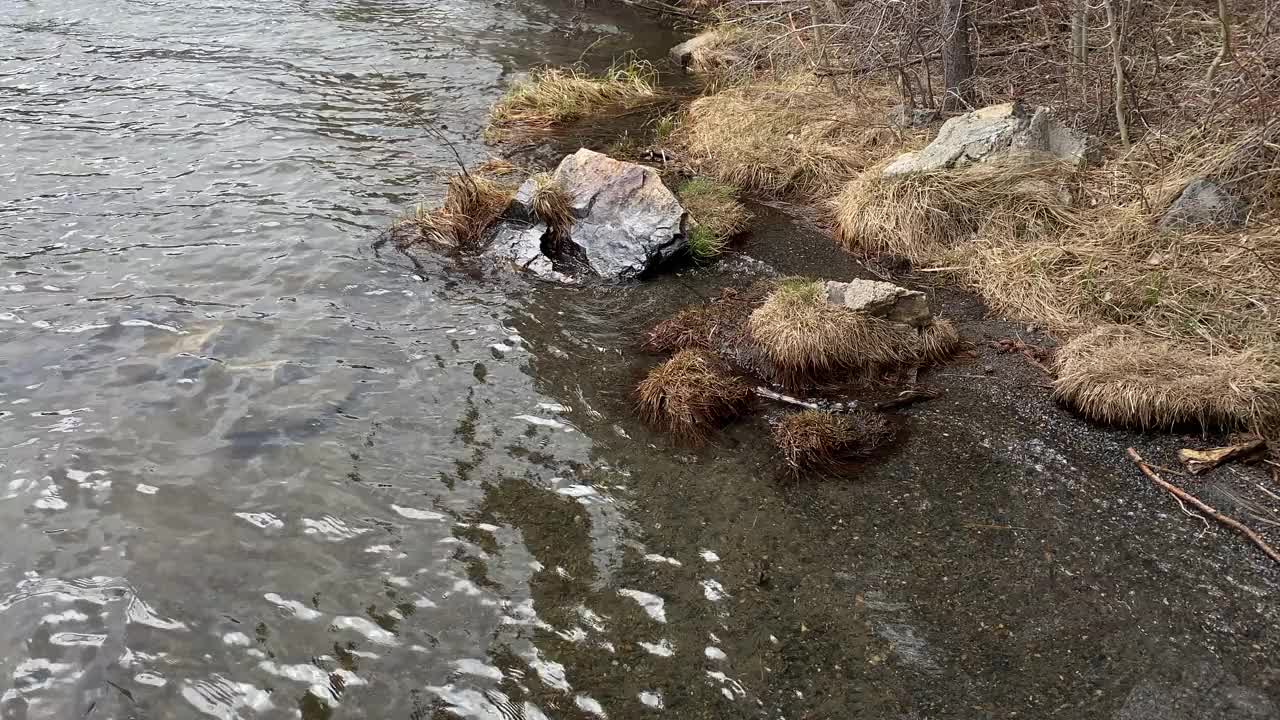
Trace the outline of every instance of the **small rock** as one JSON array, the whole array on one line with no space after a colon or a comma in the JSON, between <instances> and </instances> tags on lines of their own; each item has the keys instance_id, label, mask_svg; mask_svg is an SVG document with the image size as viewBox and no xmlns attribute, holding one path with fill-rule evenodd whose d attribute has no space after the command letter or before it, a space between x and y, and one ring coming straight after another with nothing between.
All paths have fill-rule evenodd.
<instances>
[{"instance_id":1,"label":"small rock","mask_svg":"<svg viewBox=\"0 0 1280 720\"><path fill-rule=\"evenodd\" d=\"M728 35L721 31L711 30L700 34L670 49L668 54L671 61L679 67L697 73L709 72L718 68L732 65L740 61L741 57L731 49Z\"/></svg>"},{"instance_id":2,"label":"small rock","mask_svg":"<svg viewBox=\"0 0 1280 720\"><path fill-rule=\"evenodd\" d=\"M908 289L885 282L857 279L846 283L829 281L825 284L828 302L844 306L854 310L919 328L928 325L932 318L927 296L922 292Z\"/></svg>"},{"instance_id":3,"label":"small rock","mask_svg":"<svg viewBox=\"0 0 1280 720\"><path fill-rule=\"evenodd\" d=\"M1025 156L1030 161L1047 156L1066 161L1079 167L1084 162L1088 145L1086 137L1063 125L1054 118L1050 109L1043 107L1030 108L1019 103L1007 103L987 107L946 120L936 139L921 151L902 154L882 172L887 177L958 167L1010 156Z\"/></svg>"},{"instance_id":4,"label":"small rock","mask_svg":"<svg viewBox=\"0 0 1280 720\"><path fill-rule=\"evenodd\" d=\"M909 112L904 104L898 104L890 111L888 119L890 125L894 127L911 129L925 127L937 121L941 118L940 110L925 108L912 108Z\"/></svg>"},{"instance_id":5,"label":"small rock","mask_svg":"<svg viewBox=\"0 0 1280 720\"><path fill-rule=\"evenodd\" d=\"M1247 218L1247 211L1243 204L1218 184L1202 176L1191 181L1167 210L1159 223L1160 230L1216 227L1226 229L1238 228L1244 224Z\"/></svg>"}]
</instances>

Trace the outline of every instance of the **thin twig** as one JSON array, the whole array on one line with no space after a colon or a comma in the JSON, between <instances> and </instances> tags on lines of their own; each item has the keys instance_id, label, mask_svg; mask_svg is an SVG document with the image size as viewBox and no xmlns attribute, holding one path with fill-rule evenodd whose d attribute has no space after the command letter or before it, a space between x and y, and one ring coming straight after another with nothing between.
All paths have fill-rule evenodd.
<instances>
[{"instance_id":1,"label":"thin twig","mask_svg":"<svg viewBox=\"0 0 1280 720\"><path fill-rule=\"evenodd\" d=\"M1255 532L1235 519L1220 513L1215 509L1184 490L1166 481L1154 472L1145 462L1134 448L1130 447L1127 451L1130 458L1149 479L1182 501L1186 501L1217 521L1242 534L1257 546L1275 562L1280 563L1280 554Z\"/></svg>"}]
</instances>

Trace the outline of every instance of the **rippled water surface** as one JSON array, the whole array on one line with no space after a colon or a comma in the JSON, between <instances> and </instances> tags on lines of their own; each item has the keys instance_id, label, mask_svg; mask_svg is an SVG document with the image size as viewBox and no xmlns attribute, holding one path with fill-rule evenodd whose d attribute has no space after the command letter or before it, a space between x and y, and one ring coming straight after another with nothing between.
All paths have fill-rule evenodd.
<instances>
[{"instance_id":1,"label":"rippled water surface","mask_svg":"<svg viewBox=\"0 0 1280 720\"><path fill-rule=\"evenodd\" d=\"M645 20L609 9L483 0L0 0L0 718L747 718L1272 718L1280 716L1280 624L1274 573L1250 548L1181 515L1123 459L1130 442L1168 457L1178 439L1097 432L1052 405L1037 370L988 349L986 341L1024 330L991 321L967 298L935 294L981 355L924 376L948 394L895 416L900 440L848 482L782 486L758 419L740 423L706 449L674 447L633 421L628 389L649 359L635 352L636 331L667 310L750 276L733 268L666 276L641 287L560 289L468 274L426 257L423 277L368 250L372 238L452 167L452 153L426 128L439 125L469 162L490 152L478 140L486 109L512 75L541 62L604 61L627 49L655 57L672 39ZM844 277L858 268L829 252L829 242L763 213L749 248L782 267Z\"/></svg>"}]
</instances>

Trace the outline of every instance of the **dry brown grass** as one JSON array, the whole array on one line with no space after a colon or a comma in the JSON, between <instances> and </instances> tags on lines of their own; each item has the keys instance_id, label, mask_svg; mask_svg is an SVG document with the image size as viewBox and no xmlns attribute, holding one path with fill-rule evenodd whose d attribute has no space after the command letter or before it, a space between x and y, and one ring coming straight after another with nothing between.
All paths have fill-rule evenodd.
<instances>
[{"instance_id":1,"label":"dry brown grass","mask_svg":"<svg viewBox=\"0 0 1280 720\"><path fill-rule=\"evenodd\" d=\"M802 278L788 278L779 282L777 288L749 317L746 328L762 356L772 367L776 380L789 387L795 388L826 380L839 380L841 375L914 360L916 340L908 330L879 318L868 316L828 302L823 282Z\"/></svg>"},{"instance_id":2,"label":"dry brown grass","mask_svg":"<svg viewBox=\"0 0 1280 720\"><path fill-rule=\"evenodd\" d=\"M886 180L869 173L850 184L837 203L838 236L846 248L856 252L897 254L920 264L944 268L979 292L991 307L1008 316L1042 322L1068 337L1100 325L1119 324L1140 328L1139 337L1213 358L1277 356L1280 352L1280 234L1280 151L1271 132L1230 136L1221 131L1201 130L1172 139L1148 138L1130 154L1081 174L1047 163L1012 168L1006 163ZM1249 224L1241 230L1203 228L1177 232L1158 230L1160 216L1191 179L1209 176L1249 204ZM1131 374L1131 382L1119 382L1099 363L1086 366L1099 377L1085 407L1103 408L1098 388L1126 388L1115 400L1117 408L1141 401L1140 387L1149 387L1146 401L1173 422L1184 422L1190 415L1171 403L1157 373L1124 361L1123 352L1105 355ZM1241 386L1225 374L1199 374L1201 386L1213 379L1226 383L1213 394L1231 398ZM1196 417L1222 420L1226 414L1206 411ZM1169 365L1171 378L1186 361ZM1135 419L1132 424L1150 424L1150 419ZM1081 375L1072 386L1086 387Z\"/></svg>"},{"instance_id":3,"label":"dry brown grass","mask_svg":"<svg viewBox=\"0 0 1280 720\"><path fill-rule=\"evenodd\" d=\"M815 474L835 474L854 457L868 453L890 436L889 427L883 416L868 411L856 411L846 414L836 414L815 410L808 410L786 415L772 427L772 436L779 449L788 473L794 478Z\"/></svg>"},{"instance_id":4,"label":"dry brown grass","mask_svg":"<svg viewBox=\"0 0 1280 720\"><path fill-rule=\"evenodd\" d=\"M507 134L544 132L586 117L626 110L664 99L664 94L657 86L658 76L656 69L648 62L635 60L616 63L601 76L594 76L576 68L545 68L530 73L527 79L511 88L492 108L487 134L494 139L503 139Z\"/></svg>"},{"instance_id":5,"label":"dry brown grass","mask_svg":"<svg viewBox=\"0 0 1280 720\"><path fill-rule=\"evenodd\" d=\"M1076 338L1057 351L1054 397L1078 410L1085 417L1103 423L1149 429L1172 429L1183 424L1208 428L1276 428L1280 415L1280 357L1251 350L1217 354L1204 346L1170 342L1132 327L1104 325Z\"/></svg>"},{"instance_id":6,"label":"dry brown grass","mask_svg":"<svg viewBox=\"0 0 1280 720\"><path fill-rule=\"evenodd\" d=\"M954 356L962 348L963 342L957 329L949 320L937 319L920 330L918 349L918 358L922 363L931 364L940 364Z\"/></svg>"},{"instance_id":7,"label":"dry brown grass","mask_svg":"<svg viewBox=\"0 0 1280 720\"><path fill-rule=\"evenodd\" d=\"M561 237L566 237L571 229L574 220L571 207L572 200L567 191L548 174L543 173L533 176L534 189L529 203L534 215L545 223L554 234Z\"/></svg>"},{"instance_id":8,"label":"dry brown grass","mask_svg":"<svg viewBox=\"0 0 1280 720\"><path fill-rule=\"evenodd\" d=\"M686 119L672 138L699 172L754 193L773 196L796 195L811 200L829 197L847 180L885 157L919 144L919 137L887 131L885 116L895 100L891 88L868 85L855 102L846 96L833 93L810 80L756 81L695 100L689 107Z\"/></svg>"},{"instance_id":9,"label":"dry brown grass","mask_svg":"<svg viewBox=\"0 0 1280 720\"><path fill-rule=\"evenodd\" d=\"M510 204L515 189L508 185L475 174L468 173L454 176L449 179L443 206L429 210L420 204L411 216L401 219L392 229L392 237L399 248L406 249L423 243L464 254L474 254L483 250L486 231Z\"/></svg>"},{"instance_id":10,"label":"dry brown grass","mask_svg":"<svg viewBox=\"0 0 1280 720\"><path fill-rule=\"evenodd\" d=\"M684 441L698 443L705 441L711 431L723 423L740 415L750 404L753 397L751 388L741 379L731 374L716 356L706 351L689 349L680 351L670 359L651 370L638 386L636 392L638 414L645 422Z\"/></svg>"}]
</instances>

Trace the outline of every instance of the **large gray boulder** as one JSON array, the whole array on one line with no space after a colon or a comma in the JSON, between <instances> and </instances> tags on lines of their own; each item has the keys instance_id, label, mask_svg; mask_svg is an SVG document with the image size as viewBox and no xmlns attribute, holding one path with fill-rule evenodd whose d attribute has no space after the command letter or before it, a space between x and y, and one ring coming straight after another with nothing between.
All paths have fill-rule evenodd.
<instances>
[{"instance_id":1,"label":"large gray boulder","mask_svg":"<svg viewBox=\"0 0 1280 720\"><path fill-rule=\"evenodd\" d=\"M552 178L568 195L574 221L566 236L557 236L533 213L531 201L536 184L528 180L518 191L509 209L495 226L487 256L506 262L515 268L552 280L567 281L587 274L618 280L635 278L685 250L687 214L673 193L664 185L654 168L617 160L586 148L563 158Z\"/></svg>"},{"instance_id":2,"label":"large gray boulder","mask_svg":"<svg viewBox=\"0 0 1280 720\"><path fill-rule=\"evenodd\" d=\"M902 154L882 172L888 177L953 168L1000 158L1017 157L1032 160L1052 157L1078 166L1084 163L1088 146L1086 137L1063 125L1053 117L1051 110L1043 107L1030 108L1020 103L1008 103L986 107L948 120L942 126L936 139L921 151Z\"/></svg>"},{"instance_id":3,"label":"large gray boulder","mask_svg":"<svg viewBox=\"0 0 1280 720\"><path fill-rule=\"evenodd\" d=\"M863 313L919 328L929 325L933 318L925 293L905 288L886 282L858 279L847 282L829 281L825 283L827 301Z\"/></svg>"},{"instance_id":4,"label":"large gray boulder","mask_svg":"<svg viewBox=\"0 0 1280 720\"><path fill-rule=\"evenodd\" d=\"M1247 218L1247 210L1241 202L1218 184L1200 176L1188 184L1163 215L1159 223L1160 230L1204 228L1234 229L1243 225Z\"/></svg>"}]
</instances>

